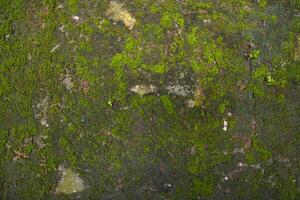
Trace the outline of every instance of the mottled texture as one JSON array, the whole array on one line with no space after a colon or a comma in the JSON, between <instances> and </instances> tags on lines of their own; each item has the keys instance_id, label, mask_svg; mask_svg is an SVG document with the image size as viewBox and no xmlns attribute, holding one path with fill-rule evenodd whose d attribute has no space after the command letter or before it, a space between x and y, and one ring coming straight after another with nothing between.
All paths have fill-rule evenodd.
<instances>
[{"instance_id":1,"label":"mottled texture","mask_svg":"<svg viewBox=\"0 0 300 200\"><path fill-rule=\"evenodd\" d=\"M0 0L0 200L73 199L136 200L140 199L171 200L232 200L265 199L300 200L300 163L299 159L300 145L300 70L299 65L300 5L299 0L117 0ZM58 169L60 165L65 167L64 177Z\"/></svg>"}]
</instances>

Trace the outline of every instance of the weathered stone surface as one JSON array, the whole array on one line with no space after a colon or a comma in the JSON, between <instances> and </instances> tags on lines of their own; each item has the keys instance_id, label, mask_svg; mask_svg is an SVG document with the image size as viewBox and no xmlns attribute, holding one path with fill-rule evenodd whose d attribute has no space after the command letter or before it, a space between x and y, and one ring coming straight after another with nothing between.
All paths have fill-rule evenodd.
<instances>
[{"instance_id":1,"label":"weathered stone surface","mask_svg":"<svg viewBox=\"0 0 300 200\"><path fill-rule=\"evenodd\" d=\"M62 174L62 177L57 186L55 192L55 194L59 194L61 193L66 194L70 194L79 192L83 191L86 187L84 184L84 181L78 176L80 175L76 173L70 168L65 168L61 166L60 167L59 171L60 170Z\"/></svg>"}]
</instances>

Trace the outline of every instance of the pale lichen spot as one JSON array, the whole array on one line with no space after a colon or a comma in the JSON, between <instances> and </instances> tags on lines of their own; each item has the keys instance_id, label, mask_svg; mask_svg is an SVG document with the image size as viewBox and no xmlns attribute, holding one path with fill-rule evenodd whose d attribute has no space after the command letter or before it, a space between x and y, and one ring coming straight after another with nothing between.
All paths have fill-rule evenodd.
<instances>
[{"instance_id":1,"label":"pale lichen spot","mask_svg":"<svg viewBox=\"0 0 300 200\"><path fill-rule=\"evenodd\" d=\"M73 89L74 85L71 74L70 75L69 69L68 71L67 69L65 74L61 74L60 80L61 80L63 85L64 85L67 90L71 91Z\"/></svg>"},{"instance_id":2,"label":"pale lichen spot","mask_svg":"<svg viewBox=\"0 0 300 200\"><path fill-rule=\"evenodd\" d=\"M187 85L182 85L176 84L178 85L170 85L166 87L166 88L168 92L168 94L172 94L185 97L186 95L187 97L190 93L190 87Z\"/></svg>"},{"instance_id":3,"label":"pale lichen spot","mask_svg":"<svg viewBox=\"0 0 300 200\"><path fill-rule=\"evenodd\" d=\"M130 30L133 29L134 26L136 22L136 20L124 7L122 3L119 3L115 1L111 1L109 6L106 12L106 15L115 22L123 22L126 27Z\"/></svg>"},{"instance_id":4,"label":"pale lichen spot","mask_svg":"<svg viewBox=\"0 0 300 200\"><path fill-rule=\"evenodd\" d=\"M86 187L83 180L79 177L79 174L75 173L71 168L67 168L67 169L61 166L60 167L59 169L62 173L62 177L57 186L55 192L55 194L70 194L80 192L82 192Z\"/></svg>"},{"instance_id":5,"label":"pale lichen spot","mask_svg":"<svg viewBox=\"0 0 300 200\"><path fill-rule=\"evenodd\" d=\"M35 113L35 118L39 120L40 120L41 125L46 126L44 127L49 127L47 116L49 105L49 96L47 96L43 98L41 102L40 102L36 105L37 111Z\"/></svg>"},{"instance_id":6,"label":"pale lichen spot","mask_svg":"<svg viewBox=\"0 0 300 200\"><path fill-rule=\"evenodd\" d=\"M134 86L130 89L131 91L136 93L140 95L141 97L147 94L156 92L157 91L157 87L152 85L146 85L142 84L140 85L136 85Z\"/></svg>"},{"instance_id":7,"label":"pale lichen spot","mask_svg":"<svg viewBox=\"0 0 300 200\"><path fill-rule=\"evenodd\" d=\"M187 101L187 106L191 108L194 107L200 107L203 103L206 97L205 96L201 87L200 86L196 86L196 88L194 92L193 91L194 95L194 98Z\"/></svg>"}]
</instances>

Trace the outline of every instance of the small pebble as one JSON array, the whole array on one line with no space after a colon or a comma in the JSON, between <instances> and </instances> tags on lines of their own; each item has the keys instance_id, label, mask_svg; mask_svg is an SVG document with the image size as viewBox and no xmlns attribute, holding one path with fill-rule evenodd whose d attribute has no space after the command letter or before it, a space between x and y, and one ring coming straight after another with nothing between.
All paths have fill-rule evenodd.
<instances>
[{"instance_id":1,"label":"small pebble","mask_svg":"<svg viewBox=\"0 0 300 200\"><path fill-rule=\"evenodd\" d=\"M228 122L225 120L223 120L224 124L223 129L225 131L227 131L228 127Z\"/></svg>"},{"instance_id":2,"label":"small pebble","mask_svg":"<svg viewBox=\"0 0 300 200\"><path fill-rule=\"evenodd\" d=\"M73 19L77 21L78 22L80 18L79 16L73 16Z\"/></svg>"}]
</instances>

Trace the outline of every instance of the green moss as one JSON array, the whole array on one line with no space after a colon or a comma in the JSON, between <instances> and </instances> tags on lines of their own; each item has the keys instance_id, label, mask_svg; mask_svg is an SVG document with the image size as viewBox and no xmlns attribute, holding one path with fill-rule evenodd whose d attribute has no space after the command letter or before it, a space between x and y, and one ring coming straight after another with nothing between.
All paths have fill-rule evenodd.
<instances>
[{"instance_id":1,"label":"green moss","mask_svg":"<svg viewBox=\"0 0 300 200\"><path fill-rule=\"evenodd\" d=\"M168 96L164 95L165 96L161 96L160 98L162 102L164 107L168 113L173 113L175 112L173 103L172 102Z\"/></svg>"},{"instance_id":2,"label":"green moss","mask_svg":"<svg viewBox=\"0 0 300 200\"><path fill-rule=\"evenodd\" d=\"M254 50L249 54L249 58L252 59L257 59L259 57L260 53L260 51L258 50Z\"/></svg>"},{"instance_id":3,"label":"green moss","mask_svg":"<svg viewBox=\"0 0 300 200\"><path fill-rule=\"evenodd\" d=\"M90 53L94 52L93 51L93 47L91 43L90 42L82 41L81 41L79 45L80 49L84 50Z\"/></svg>"},{"instance_id":4,"label":"green moss","mask_svg":"<svg viewBox=\"0 0 300 200\"><path fill-rule=\"evenodd\" d=\"M151 5L149 9L151 13L156 14L157 12L158 14L160 10L159 6L155 5L157 4L152 4L154 5Z\"/></svg>"},{"instance_id":5,"label":"green moss","mask_svg":"<svg viewBox=\"0 0 300 200\"><path fill-rule=\"evenodd\" d=\"M6 145L8 141L8 137L9 135L8 131L4 130L5 129L0 129L0 170L1 168L0 177L0 184L1 188L3 188L3 184L5 184L5 175L3 167L4 163L7 162ZM0 189L1 192L3 190L1 189Z\"/></svg>"},{"instance_id":6,"label":"green moss","mask_svg":"<svg viewBox=\"0 0 300 200\"><path fill-rule=\"evenodd\" d=\"M141 60L141 56L140 58L139 54L135 55L129 55L125 53L119 53L121 54L116 54L112 59L111 65L114 67L123 67L127 66L134 70L139 66L140 66Z\"/></svg>"},{"instance_id":7,"label":"green moss","mask_svg":"<svg viewBox=\"0 0 300 200\"><path fill-rule=\"evenodd\" d=\"M192 180L193 185L191 189L189 194L190 198L198 197L199 198L205 198L211 196L213 193L214 187L214 183L212 177L208 176L205 176L205 178L200 178L196 179L196 178Z\"/></svg>"},{"instance_id":8,"label":"green moss","mask_svg":"<svg viewBox=\"0 0 300 200\"><path fill-rule=\"evenodd\" d=\"M262 161L262 162L266 162L270 159L272 158L272 152L271 152L266 148L262 142L257 139L253 139L255 140L252 140L252 150L246 154L246 158L248 163L252 164L256 164Z\"/></svg>"},{"instance_id":9,"label":"green moss","mask_svg":"<svg viewBox=\"0 0 300 200\"><path fill-rule=\"evenodd\" d=\"M174 13L166 12L165 14L164 12L161 18L160 23L161 24L163 28L173 28L176 23L180 28L183 28L185 23L184 18L178 13Z\"/></svg>"},{"instance_id":10,"label":"green moss","mask_svg":"<svg viewBox=\"0 0 300 200\"><path fill-rule=\"evenodd\" d=\"M199 42L197 36L197 29L195 26L187 35L187 40L189 44L189 45L193 46L197 46L198 42Z\"/></svg>"},{"instance_id":11,"label":"green moss","mask_svg":"<svg viewBox=\"0 0 300 200\"><path fill-rule=\"evenodd\" d=\"M140 67L151 72L157 73L158 74L162 74L166 72L167 71L167 67L163 64L149 65L144 64Z\"/></svg>"},{"instance_id":12,"label":"green moss","mask_svg":"<svg viewBox=\"0 0 300 200\"><path fill-rule=\"evenodd\" d=\"M78 0L68 0L68 6L70 10L73 14L76 14L79 10L78 5L80 1Z\"/></svg>"},{"instance_id":13,"label":"green moss","mask_svg":"<svg viewBox=\"0 0 300 200\"><path fill-rule=\"evenodd\" d=\"M296 177L292 176L291 176L283 178L286 180L282 180L282 181L277 187L280 192L279 198L282 199L286 200L291 199L295 199L299 198L297 196L298 193L297 188Z\"/></svg>"},{"instance_id":14,"label":"green moss","mask_svg":"<svg viewBox=\"0 0 300 200\"><path fill-rule=\"evenodd\" d=\"M219 105L219 111L221 114L225 114L224 113L226 109L226 103L223 103Z\"/></svg>"},{"instance_id":15,"label":"green moss","mask_svg":"<svg viewBox=\"0 0 300 200\"><path fill-rule=\"evenodd\" d=\"M127 38L127 40L125 44L124 49L126 52L135 52L139 45L138 41L132 37L128 37L130 38Z\"/></svg>"}]
</instances>

